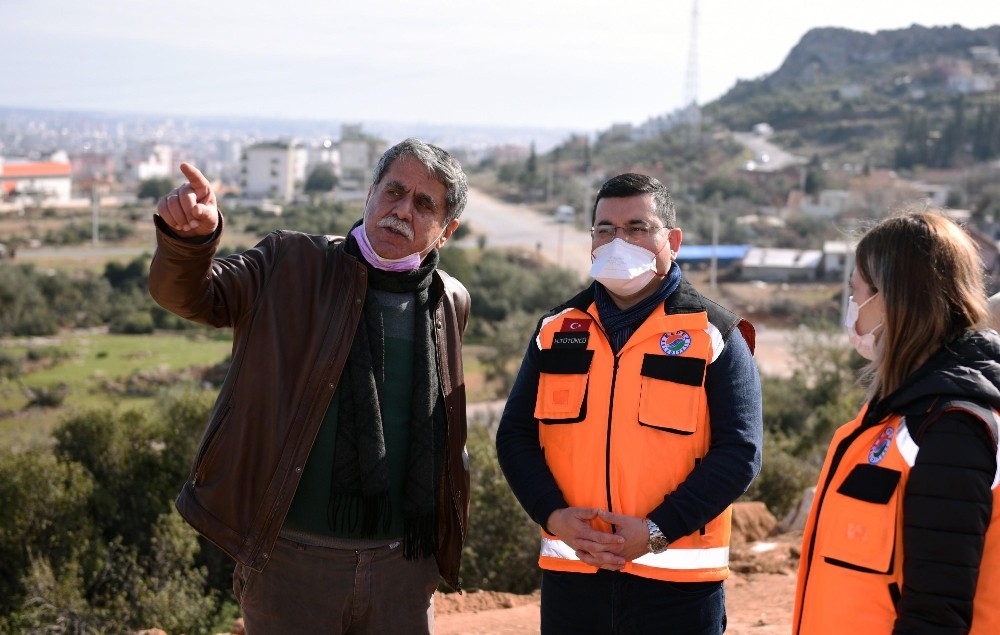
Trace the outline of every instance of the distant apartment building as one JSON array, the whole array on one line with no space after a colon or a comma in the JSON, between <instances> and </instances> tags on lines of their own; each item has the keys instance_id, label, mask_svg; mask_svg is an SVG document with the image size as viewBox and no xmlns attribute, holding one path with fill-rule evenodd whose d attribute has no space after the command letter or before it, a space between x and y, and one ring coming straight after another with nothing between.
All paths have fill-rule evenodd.
<instances>
[{"instance_id":1,"label":"distant apartment building","mask_svg":"<svg viewBox=\"0 0 1000 635\"><path fill-rule=\"evenodd\" d=\"M153 143L147 143L130 152L128 159L130 177L138 181L142 181L155 178L169 178L174 174L175 166L173 166L173 149L165 144Z\"/></svg>"},{"instance_id":2,"label":"distant apartment building","mask_svg":"<svg viewBox=\"0 0 1000 635\"><path fill-rule=\"evenodd\" d=\"M343 124L341 131L341 137L339 145L340 171L341 187L350 190L366 190L370 184L373 171L379 159L389 147L386 141L363 132L360 124Z\"/></svg>"},{"instance_id":3,"label":"distant apartment building","mask_svg":"<svg viewBox=\"0 0 1000 635\"><path fill-rule=\"evenodd\" d=\"M84 152L70 156L70 161L73 181L77 188L86 192L96 183L110 183L116 181L116 160L108 153Z\"/></svg>"},{"instance_id":4,"label":"distant apartment building","mask_svg":"<svg viewBox=\"0 0 1000 635\"><path fill-rule=\"evenodd\" d=\"M252 145L245 149L241 161L240 187L245 198L268 199L279 202L291 202L306 178L307 148L292 141L283 140Z\"/></svg>"},{"instance_id":5,"label":"distant apartment building","mask_svg":"<svg viewBox=\"0 0 1000 635\"><path fill-rule=\"evenodd\" d=\"M337 144L331 139L325 139L317 145L308 148L307 175L316 167L322 165L328 166L332 173L339 179L342 177L341 158L341 151Z\"/></svg>"},{"instance_id":6,"label":"distant apartment building","mask_svg":"<svg viewBox=\"0 0 1000 635\"><path fill-rule=\"evenodd\" d=\"M48 202L62 203L71 200L72 178L71 164L65 152L58 151L41 161L31 161L0 157L0 193L4 201L19 200L36 204Z\"/></svg>"}]
</instances>

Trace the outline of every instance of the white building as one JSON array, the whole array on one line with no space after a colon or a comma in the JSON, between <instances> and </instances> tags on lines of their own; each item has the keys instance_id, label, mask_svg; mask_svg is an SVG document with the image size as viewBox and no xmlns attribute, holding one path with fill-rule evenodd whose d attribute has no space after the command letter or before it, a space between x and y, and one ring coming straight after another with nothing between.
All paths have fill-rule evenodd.
<instances>
[{"instance_id":1,"label":"white building","mask_svg":"<svg viewBox=\"0 0 1000 635\"><path fill-rule=\"evenodd\" d=\"M338 179L342 177L341 158L341 152L336 143L331 140L327 139L321 143L308 149L307 174L315 167L321 165L327 165Z\"/></svg>"},{"instance_id":2,"label":"white building","mask_svg":"<svg viewBox=\"0 0 1000 635\"><path fill-rule=\"evenodd\" d=\"M820 218L832 218L839 215L852 205L860 202L857 194L851 191L830 189L820 191L815 200L808 196L803 198L800 205L800 212L805 215Z\"/></svg>"},{"instance_id":3,"label":"white building","mask_svg":"<svg viewBox=\"0 0 1000 635\"><path fill-rule=\"evenodd\" d=\"M849 276L854 263L854 254L856 247L856 241L824 241L822 249L822 261L821 268L822 276L828 280L840 280Z\"/></svg>"},{"instance_id":4,"label":"white building","mask_svg":"<svg viewBox=\"0 0 1000 635\"><path fill-rule=\"evenodd\" d=\"M138 182L154 178L171 178L173 174L173 151L171 147L163 144L155 143L144 147L141 152L132 162L131 169L132 175Z\"/></svg>"},{"instance_id":5,"label":"white building","mask_svg":"<svg viewBox=\"0 0 1000 635\"><path fill-rule=\"evenodd\" d=\"M345 189L352 190L367 190L370 184L373 171L379 160L389 146L386 141L363 133L359 124L353 125L344 124L341 131L340 150L341 187Z\"/></svg>"},{"instance_id":6,"label":"white building","mask_svg":"<svg viewBox=\"0 0 1000 635\"><path fill-rule=\"evenodd\" d=\"M19 199L36 203L51 202L64 203L70 201L72 188L71 165L65 152L57 151L42 161L31 161L0 158L0 199L6 200Z\"/></svg>"},{"instance_id":7,"label":"white building","mask_svg":"<svg viewBox=\"0 0 1000 635\"><path fill-rule=\"evenodd\" d=\"M752 247L744 257L741 264L741 277L746 280L759 280L769 282L815 281L823 255L821 250L782 249L778 248L760 248Z\"/></svg>"},{"instance_id":8,"label":"white building","mask_svg":"<svg viewBox=\"0 0 1000 635\"><path fill-rule=\"evenodd\" d=\"M274 201L291 202L306 179L307 149L291 141L277 141L253 145L246 148L242 157L240 181L243 196L247 198L269 199Z\"/></svg>"}]
</instances>

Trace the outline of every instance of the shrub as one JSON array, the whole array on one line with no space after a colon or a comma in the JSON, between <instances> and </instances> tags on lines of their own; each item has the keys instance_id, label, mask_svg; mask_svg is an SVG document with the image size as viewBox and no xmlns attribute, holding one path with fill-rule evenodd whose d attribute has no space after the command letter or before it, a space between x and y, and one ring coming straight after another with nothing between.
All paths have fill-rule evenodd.
<instances>
[{"instance_id":1,"label":"shrub","mask_svg":"<svg viewBox=\"0 0 1000 635\"><path fill-rule=\"evenodd\" d=\"M41 407L47 407L52 408L60 406L68 395L70 388L64 381L47 386L33 387L25 387L24 389L28 396L28 402L24 408Z\"/></svg>"},{"instance_id":2,"label":"shrub","mask_svg":"<svg viewBox=\"0 0 1000 635\"><path fill-rule=\"evenodd\" d=\"M783 518L799 500L805 488L815 485L819 470L818 462L800 459L791 453L788 441L780 435L765 435L762 467L760 473L750 486L743 499L764 502L770 511L779 519Z\"/></svg>"},{"instance_id":3,"label":"shrub","mask_svg":"<svg viewBox=\"0 0 1000 635\"><path fill-rule=\"evenodd\" d=\"M540 573L537 563L540 538L539 529L517 502L506 482L498 464L494 442L487 427L483 425L472 425L469 429L468 446L472 479L470 521L463 553L463 583L467 588L520 593L531 592L539 587Z\"/></svg>"},{"instance_id":4,"label":"shrub","mask_svg":"<svg viewBox=\"0 0 1000 635\"><path fill-rule=\"evenodd\" d=\"M119 314L114 316L111 321L109 327L109 332L120 334L149 334L154 332L154 322L153 317L149 311L133 311L126 314Z\"/></svg>"},{"instance_id":5,"label":"shrub","mask_svg":"<svg viewBox=\"0 0 1000 635\"><path fill-rule=\"evenodd\" d=\"M17 378L22 372L22 362L18 357L4 351L0 350L0 381L4 380Z\"/></svg>"},{"instance_id":6,"label":"shrub","mask_svg":"<svg viewBox=\"0 0 1000 635\"><path fill-rule=\"evenodd\" d=\"M33 567L39 567L36 575L41 575L46 567L60 575L66 572L71 563L81 560L81 555L88 551L95 533L87 514L88 502L95 488L93 479L79 464L60 462L46 449L35 449L17 453L7 451L0 453L0 533L0 615L6 615L19 605L25 595L24 578Z\"/></svg>"}]
</instances>

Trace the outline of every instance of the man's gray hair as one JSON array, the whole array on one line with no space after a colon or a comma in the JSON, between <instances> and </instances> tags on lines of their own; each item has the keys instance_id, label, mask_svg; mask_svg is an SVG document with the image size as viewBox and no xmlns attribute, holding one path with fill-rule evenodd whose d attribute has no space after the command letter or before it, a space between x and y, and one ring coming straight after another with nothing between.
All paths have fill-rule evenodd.
<instances>
[{"instance_id":1,"label":"man's gray hair","mask_svg":"<svg viewBox=\"0 0 1000 635\"><path fill-rule=\"evenodd\" d=\"M459 162L450 154L441 148L415 138L409 138L388 149L381 157L373 172L372 188L377 186L395 160L403 156L412 156L421 162L446 188L446 223L459 218L466 205L468 189L466 176Z\"/></svg>"}]
</instances>

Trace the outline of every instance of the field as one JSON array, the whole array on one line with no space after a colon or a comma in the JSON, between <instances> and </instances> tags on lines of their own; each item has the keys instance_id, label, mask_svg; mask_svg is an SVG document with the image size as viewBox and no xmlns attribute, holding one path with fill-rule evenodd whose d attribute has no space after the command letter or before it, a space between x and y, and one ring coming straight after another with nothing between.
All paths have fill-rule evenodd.
<instances>
[{"instance_id":1,"label":"field","mask_svg":"<svg viewBox=\"0 0 1000 635\"><path fill-rule=\"evenodd\" d=\"M22 374L14 379L0 380L0 448L20 448L44 441L61 417L76 410L111 405L140 408L150 403L156 390L181 382L193 380L198 373L191 371L224 362L231 348L228 332L212 333L210 337L200 330L185 334L131 335L111 335L101 330L81 332L71 332L45 338L17 338L0 341L0 354L22 361ZM63 393L59 407L46 404ZM31 406L33 400L42 403Z\"/></svg>"}]
</instances>

